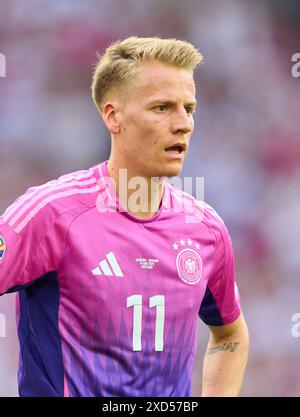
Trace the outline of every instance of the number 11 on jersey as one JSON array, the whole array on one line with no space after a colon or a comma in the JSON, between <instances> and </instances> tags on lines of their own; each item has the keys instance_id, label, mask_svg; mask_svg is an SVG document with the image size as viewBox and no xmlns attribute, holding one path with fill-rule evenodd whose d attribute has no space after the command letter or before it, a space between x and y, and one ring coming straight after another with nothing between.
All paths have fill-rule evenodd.
<instances>
[{"instance_id":1,"label":"number 11 on jersey","mask_svg":"<svg viewBox=\"0 0 300 417\"><path fill-rule=\"evenodd\" d=\"M133 334L132 338L133 342L133 351L142 351L142 295L133 295L127 298L127 308L133 306ZM163 351L164 345L164 329L165 307L165 296L161 295L155 295L149 299L149 307L151 308L156 307L155 337L155 351Z\"/></svg>"}]
</instances>

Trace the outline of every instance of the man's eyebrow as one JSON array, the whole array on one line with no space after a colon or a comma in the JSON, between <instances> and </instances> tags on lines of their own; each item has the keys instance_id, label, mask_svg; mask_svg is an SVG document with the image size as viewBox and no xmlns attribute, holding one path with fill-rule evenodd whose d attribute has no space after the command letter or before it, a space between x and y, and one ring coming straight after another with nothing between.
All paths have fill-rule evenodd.
<instances>
[{"instance_id":1,"label":"man's eyebrow","mask_svg":"<svg viewBox=\"0 0 300 417\"><path fill-rule=\"evenodd\" d=\"M159 98L157 99L149 100L149 102L147 102L147 105L153 105L157 103L165 105L172 105L176 104L176 101L174 101L167 99L168 100L160 99ZM197 101L195 100L193 101L192 101L185 103L185 106L192 106L194 108L198 107L197 106Z\"/></svg>"},{"instance_id":2,"label":"man's eyebrow","mask_svg":"<svg viewBox=\"0 0 300 417\"><path fill-rule=\"evenodd\" d=\"M192 106L195 110L197 106L197 101L196 100L188 103L187 104L188 106Z\"/></svg>"}]
</instances>

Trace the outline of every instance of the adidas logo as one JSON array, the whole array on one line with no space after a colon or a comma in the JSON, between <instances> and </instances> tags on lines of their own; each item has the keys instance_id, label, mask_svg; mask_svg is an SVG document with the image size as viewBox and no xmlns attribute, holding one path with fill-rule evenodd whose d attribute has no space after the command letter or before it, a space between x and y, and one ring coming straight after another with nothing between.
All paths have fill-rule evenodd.
<instances>
[{"instance_id":1,"label":"adidas logo","mask_svg":"<svg viewBox=\"0 0 300 417\"><path fill-rule=\"evenodd\" d=\"M107 254L103 260L99 262L99 266L92 270L92 274L96 276L102 276L100 275L109 276L115 276L122 277L124 276L122 271L113 252L111 252Z\"/></svg>"}]
</instances>

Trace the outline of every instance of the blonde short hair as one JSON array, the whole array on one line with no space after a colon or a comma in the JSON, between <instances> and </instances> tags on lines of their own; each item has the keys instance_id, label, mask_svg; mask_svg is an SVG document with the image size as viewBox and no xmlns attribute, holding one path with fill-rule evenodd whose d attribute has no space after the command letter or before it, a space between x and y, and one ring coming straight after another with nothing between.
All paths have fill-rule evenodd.
<instances>
[{"instance_id":1,"label":"blonde short hair","mask_svg":"<svg viewBox=\"0 0 300 417\"><path fill-rule=\"evenodd\" d=\"M177 66L187 70L194 71L197 65L203 63L203 56L192 44L185 41L174 39L162 39L158 37L150 37L146 38L133 36L113 43L105 50L104 55L98 55L98 59L93 76L92 89L92 97L97 108L101 112L108 94L119 90L121 86L130 81L136 74L139 63L146 62L156 61Z\"/></svg>"}]
</instances>

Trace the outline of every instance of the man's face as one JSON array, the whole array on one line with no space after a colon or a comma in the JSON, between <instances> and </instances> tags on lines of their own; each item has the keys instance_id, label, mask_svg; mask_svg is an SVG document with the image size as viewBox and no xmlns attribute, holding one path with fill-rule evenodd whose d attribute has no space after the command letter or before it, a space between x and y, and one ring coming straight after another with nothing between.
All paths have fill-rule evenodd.
<instances>
[{"instance_id":1,"label":"man's face","mask_svg":"<svg viewBox=\"0 0 300 417\"><path fill-rule=\"evenodd\" d=\"M148 177L176 176L180 173L189 144L190 137L194 127L193 113L196 104L195 95L195 86L192 72L173 66L160 63L144 63L139 66L138 74L126 89L126 96L124 102L120 103L118 118L120 125L120 132L115 142L115 150L127 168L137 175Z\"/></svg>"}]
</instances>

